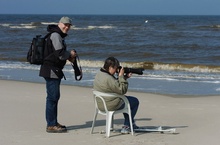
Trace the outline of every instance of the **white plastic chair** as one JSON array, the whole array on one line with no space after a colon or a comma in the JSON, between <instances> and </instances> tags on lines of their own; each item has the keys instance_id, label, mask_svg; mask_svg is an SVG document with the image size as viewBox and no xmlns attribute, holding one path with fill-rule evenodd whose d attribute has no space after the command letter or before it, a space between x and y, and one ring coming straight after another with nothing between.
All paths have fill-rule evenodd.
<instances>
[{"instance_id":1,"label":"white plastic chair","mask_svg":"<svg viewBox=\"0 0 220 145\"><path fill-rule=\"evenodd\" d=\"M98 114L105 115L106 117L106 137L109 137L110 135L110 131L112 127L113 130L113 118L114 114L121 113L126 113L130 116L129 117L131 132L132 136L134 134L133 130L131 114L130 105L128 99L123 95L121 95L113 93L105 93L94 90L93 91L94 98L95 104L95 110L94 117L91 130L91 135L93 132L94 128L96 119ZM104 97L120 97L125 103L125 107L123 109L114 111L108 111L106 104L103 98ZM104 107L105 111L103 111L99 110L96 99L99 98L102 100Z\"/></svg>"}]
</instances>

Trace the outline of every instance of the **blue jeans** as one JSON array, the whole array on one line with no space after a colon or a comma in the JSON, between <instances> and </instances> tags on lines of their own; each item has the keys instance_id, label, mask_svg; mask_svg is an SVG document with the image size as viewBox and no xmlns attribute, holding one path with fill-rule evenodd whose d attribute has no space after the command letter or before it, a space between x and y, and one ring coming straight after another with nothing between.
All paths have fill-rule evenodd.
<instances>
[{"instance_id":1,"label":"blue jeans","mask_svg":"<svg viewBox=\"0 0 220 145\"><path fill-rule=\"evenodd\" d=\"M45 78L46 82L47 97L46 100L46 116L47 126L53 126L57 125L58 121L57 120L58 104L58 103L60 96L60 85L61 79L55 79L49 78Z\"/></svg>"},{"instance_id":2,"label":"blue jeans","mask_svg":"<svg viewBox=\"0 0 220 145\"><path fill-rule=\"evenodd\" d=\"M126 96L130 104L131 113L132 123L134 124L135 123L134 118L137 112L139 105L139 100L136 98L132 96ZM124 119L124 125L129 126L130 126L129 119L129 117L127 113L123 113L125 121ZM123 109L125 105L124 103L119 109Z\"/></svg>"}]
</instances>

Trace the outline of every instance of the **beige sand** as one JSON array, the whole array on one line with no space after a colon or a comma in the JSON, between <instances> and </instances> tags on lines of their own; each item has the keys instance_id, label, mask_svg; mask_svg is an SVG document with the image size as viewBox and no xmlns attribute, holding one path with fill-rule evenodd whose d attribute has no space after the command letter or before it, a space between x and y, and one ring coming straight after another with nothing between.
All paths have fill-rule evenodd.
<instances>
[{"instance_id":1,"label":"beige sand","mask_svg":"<svg viewBox=\"0 0 220 145\"><path fill-rule=\"evenodd\" d=\"M196 97L190 96L186 97L161 95L155 94L131 92L126 93L129 95L133 95L139 98L140 102L140 107L136 119L137 125L148 127L163 125L161 126L176 127L178 134L144 133L135 133L135 136L127 135L122 135L119 133L111 133L111 138L105 138L104 134L98 133L105 128L105 120L104 116L98 116L97 126L95 128L95 134L90 134L91 125L94 111L94 107L92 93L92 88L69 86L61 85L61 94L62 94L59 106L59 122L68 126L68 133L56 134L46 133L45 129L46 125L45 118L45 85L43 84L21 82L0 80L0 89L1 93L0 100L0 145L7 145L76 145L106 145L110 144L119 145L199 145L219 145L220 141L220 96L212 96ZM115 116L115 128L121 129L123 121L123 116L119 114Z\"/></svg>"}]
</instances>

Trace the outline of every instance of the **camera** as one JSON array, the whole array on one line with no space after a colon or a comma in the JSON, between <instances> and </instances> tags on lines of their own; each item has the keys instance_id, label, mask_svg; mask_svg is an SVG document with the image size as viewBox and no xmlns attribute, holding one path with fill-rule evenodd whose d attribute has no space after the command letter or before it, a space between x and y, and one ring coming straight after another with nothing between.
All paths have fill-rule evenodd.
<instances>
[{"instance_id":1,"label":"camera","mask_svg":"<svg viewBox=\"0 0 220 145\"><path fill-rule=\"evenodd\" d=\"M124 67L124 73L129 74L127 73L132 73L136 74L141 75L143 74L144 68L132 68ZM119 73L122 67L120 65L118 68L118 71Z\"/></svg>"}]
</instances>

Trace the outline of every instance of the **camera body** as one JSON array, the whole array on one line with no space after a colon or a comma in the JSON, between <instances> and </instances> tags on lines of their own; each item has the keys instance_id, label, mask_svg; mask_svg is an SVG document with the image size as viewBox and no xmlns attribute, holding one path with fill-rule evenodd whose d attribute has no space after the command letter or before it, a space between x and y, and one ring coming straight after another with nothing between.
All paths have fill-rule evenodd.
<instances>
[{"instance_id":1,"label":"camera body","mask_svg":"<svg viewBox=\"0 0 220 145\"><path fill-rule=\"evenodd\" d=\"M124 73L129 74L127 73L132 73L140 75L143 75L144 68L132 68L124 67ZM120 65L118 68L118 71L119 73L122 67Z\"/></svg>"}]
</instances>

